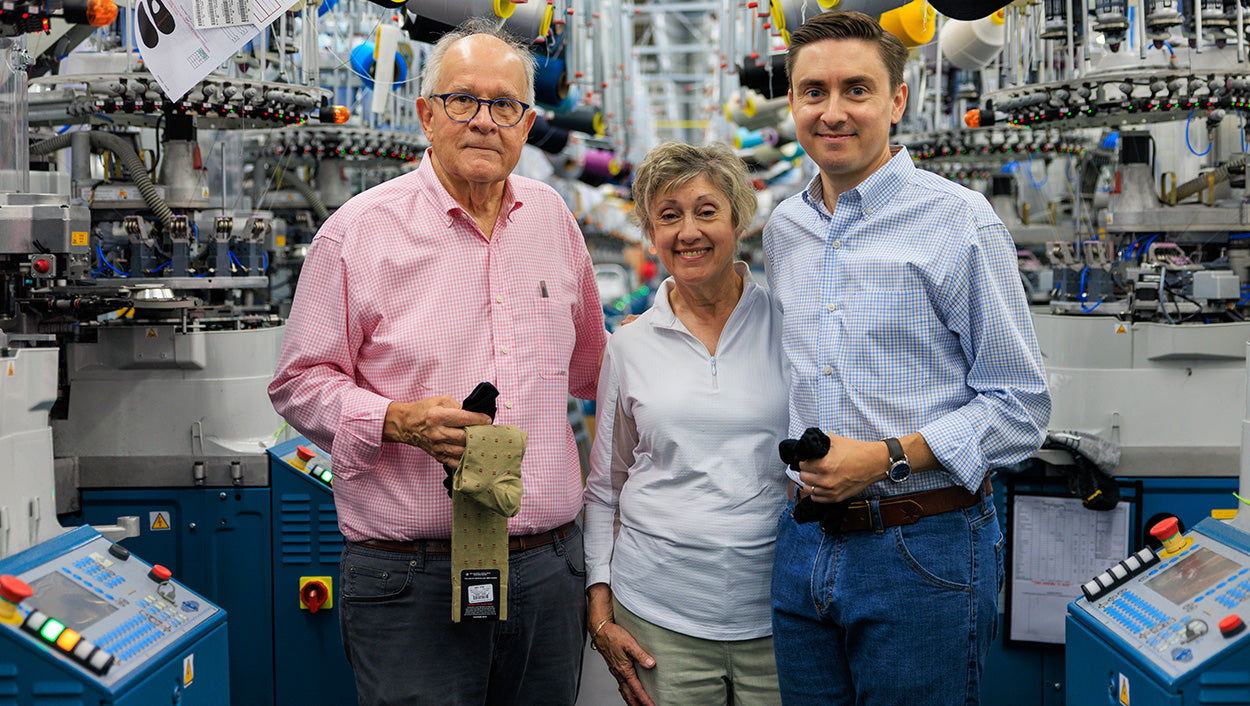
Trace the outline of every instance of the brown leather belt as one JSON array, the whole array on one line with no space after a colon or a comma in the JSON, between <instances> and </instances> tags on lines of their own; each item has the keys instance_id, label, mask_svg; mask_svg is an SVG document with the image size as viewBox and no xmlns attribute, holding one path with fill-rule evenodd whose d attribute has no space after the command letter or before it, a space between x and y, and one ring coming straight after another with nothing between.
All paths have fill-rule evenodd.
<instances>
[{"instance_id":1,"label":"brown leather belt","mask_svg":"<svg viewBox=\"0 0 1250 706\"><path fill-rule=\"evenodd\" d=\"M993 492L989 475L977 493L971 493L961 486L953 486L901 495L871 498L877 500L881 522L880 529L912 524L921 518L972 506ZM849 503L842 521L837 529L838 533L874 530L869 499L860 499ZM792 500L796 494L798 486L792 485Z\"/></svg>"},{"instance_id":2,"label":"brown leather belt","mask_svg":"<svg viewBox=\"0 0 1250 706\"><path fill-rule=\"evenodd\" d=\"M405 541L396 541L369 539L354 543L362 546L402 553L419 553L423 551L427 554L451 554L451 541L447 539L420 539ZM575 526L575 520L545 532L527 535L509 536L509 552L522 551L551 544L558 538L562 541L566 538Z\"/></svg>"}]
</instances>

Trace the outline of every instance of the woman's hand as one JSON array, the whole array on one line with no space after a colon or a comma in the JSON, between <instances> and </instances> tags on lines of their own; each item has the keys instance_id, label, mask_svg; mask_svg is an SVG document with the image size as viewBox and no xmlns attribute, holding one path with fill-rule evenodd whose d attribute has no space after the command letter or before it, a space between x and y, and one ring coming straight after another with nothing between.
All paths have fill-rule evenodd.
<instances>
[{"instance_id":1,"label":"woman's hand","mask_svg":"<svg viewBox=\"0 0 1250 706\"><path fill-rule=\"evenodd\" d=\"M618 689L625 703L629 706L654 706L654 702L647 696L637 675L635 663L649 669L654 667L655 663L654 659L642 649L633 636L624 628L612 621L603 625L592 640L592 645L603 657L611 673L618 683Z\"/></svg>"}]
</instances>

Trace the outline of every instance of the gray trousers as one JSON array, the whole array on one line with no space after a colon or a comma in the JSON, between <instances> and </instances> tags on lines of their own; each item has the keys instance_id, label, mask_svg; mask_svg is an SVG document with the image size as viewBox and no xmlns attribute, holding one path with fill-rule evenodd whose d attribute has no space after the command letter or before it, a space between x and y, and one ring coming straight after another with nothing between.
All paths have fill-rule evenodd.
<instances>
[{"instance_id":1,"label":"gray trousers","mask_svg":"<svg viewBox=\"0 0 1250 706\"><path fill-rule=\"evenodd\" d=\"M582 533L578 526L562 542L510 554L509 567L507 621L451 621L450 555L394 552L348 543L342 555L340 621L345 652L354 672L361 706L496 706L544 704L572 706L577 698L586 630L585 571Z\"/></svg>"}]
</instances>

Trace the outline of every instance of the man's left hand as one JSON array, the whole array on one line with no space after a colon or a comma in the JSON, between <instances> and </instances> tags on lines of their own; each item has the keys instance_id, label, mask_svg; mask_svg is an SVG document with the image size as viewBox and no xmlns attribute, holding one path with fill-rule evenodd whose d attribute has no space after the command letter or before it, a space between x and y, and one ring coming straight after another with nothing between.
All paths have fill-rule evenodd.
<instances>
[{"instance_id":1,"label":"man's left hand","mask_svg":"<svg viewBox=\"0 0 1250 706\"><path fill-rule=\"evenodd\" d=\"M815 501L823 503L839 502L856 496L871 484L887 477L886 472L889 466L889 450L883 442L865 442L829 434L830 451L823 457L800 462L800 477L806 490Z\"/></svg>"}]
</instances>

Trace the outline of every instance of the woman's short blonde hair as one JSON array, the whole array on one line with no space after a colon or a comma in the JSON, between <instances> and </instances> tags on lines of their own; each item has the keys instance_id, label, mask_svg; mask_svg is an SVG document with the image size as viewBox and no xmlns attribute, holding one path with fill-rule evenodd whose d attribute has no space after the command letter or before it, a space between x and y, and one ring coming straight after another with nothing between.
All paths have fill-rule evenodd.
<instances>
[{"instance_id":1,"label":"woman's short blonde hair","mask_svg":"<svg viewBox=\"0 0 1250 706\"><path fill-rule=\"evenodd\" d=\"M650 216L650 206L657 198L682 186L699 175L706 175L709 181L730 200L732 225L736 233L742 234L754 219L757 208L756 195L744 163L728 146L719 143L697 146L669 141L652 148L634 172L632 191L634 202L633 219L650 238L653 225Z\"/></svg>"}]
</instances>

